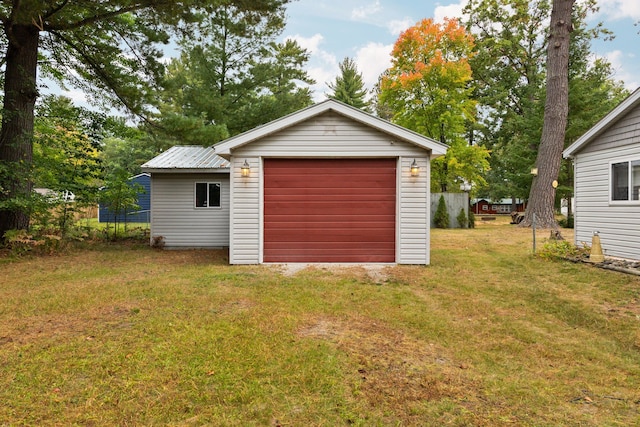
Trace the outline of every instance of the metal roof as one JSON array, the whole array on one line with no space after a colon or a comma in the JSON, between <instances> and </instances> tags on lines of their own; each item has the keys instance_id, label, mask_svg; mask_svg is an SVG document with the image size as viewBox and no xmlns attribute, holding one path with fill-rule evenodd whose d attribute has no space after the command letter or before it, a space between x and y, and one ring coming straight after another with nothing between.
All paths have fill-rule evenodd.
<instances>
[{"instance_id":1,"label":"metal roof","mask_svg":"<svg viewBox=\"0 0 640 427\"><path fill-rule=\"evenodd\" d=\"M215 154L215 150L211 147L193 146L174 146L142 165L142 170L146 172L201 172L205 170L218 169L218 172L229 172L230 162Z\"/></svg>"}]
</instances>

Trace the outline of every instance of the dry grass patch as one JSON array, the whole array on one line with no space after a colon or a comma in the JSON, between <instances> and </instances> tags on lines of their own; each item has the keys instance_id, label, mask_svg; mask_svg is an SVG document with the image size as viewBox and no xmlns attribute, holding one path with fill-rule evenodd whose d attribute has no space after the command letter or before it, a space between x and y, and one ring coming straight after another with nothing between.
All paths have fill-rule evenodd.
<instances>
[{"instance_id":1,"label":"dry grass patch","mask_svg":"<svg viewBox=\"0 0 640 427\"><path fill-rule=\"evenodd\" d=\"M299 336L329 341L352 361L356 370L348 376L354 397L365 399L370 411L386 413L386 422L405 425L417 425L421 423L422 412L420 408L432 402L447 399L469 402L477 398L468 394L469 390L474 390L478 385L463 372L469 367L462 363L456 363L447 350L434 343L425 342L391 327L376 319L360 318L339 319L322 317L311 320L308 324L298 330Z\"/></svg>"}]
</instances>

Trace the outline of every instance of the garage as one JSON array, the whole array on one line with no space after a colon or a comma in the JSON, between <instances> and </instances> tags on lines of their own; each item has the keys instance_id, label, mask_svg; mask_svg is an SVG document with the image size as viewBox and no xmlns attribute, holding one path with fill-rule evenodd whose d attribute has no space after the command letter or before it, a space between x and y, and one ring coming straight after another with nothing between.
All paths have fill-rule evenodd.
<instances>
[{"instance_id":1,"label":"garage","mask_svg":"<svg viewBox=\"0 0 640 427\"><path fill-rule=\"evenodd\" d=\"M286 159L264 158L264 262L396 262L396 158L367 159Z\"/></svg>"},{"instance_id":2,"label":"garage","mask_svg":"<svg viewBox=\"0 0 640 427\"><path fill-rule=\"evenodd\" d=\"M229 206L229 259L232 264L288 263L380 263L426 265L430 264L430 182L431 160L446 153L446 145L335 100L329 99L218 143L213 147L217 155L229 162L230 195Z\"/></svg>"}]
</instances>

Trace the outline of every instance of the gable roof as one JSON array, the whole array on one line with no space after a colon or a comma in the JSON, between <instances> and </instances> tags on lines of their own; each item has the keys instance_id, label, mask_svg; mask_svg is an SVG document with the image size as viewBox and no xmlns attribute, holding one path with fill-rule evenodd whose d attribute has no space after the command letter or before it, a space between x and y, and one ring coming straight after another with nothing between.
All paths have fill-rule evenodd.
<instances>
[{"instance_id":1,"label":"gable roof","mask_svg":"<svg viewBox=\"0 0 640 427\"><path fill-rule=\"evenodd\" d=\"M638 88L589 130L563 151L563 158L571 158L586 146L614 124L623 116L631 110L640 104L640 88Z\"/></svg>"},{"instance_id":2,"label":"gable roof","mask_svg":"<svg viewBox=\"0 0 640 427\"><path fill-rule=\"evenodd\" d=\"M270 135L324 113L331 111L402 140L430 151L434 157L445 154L448 147L444 144L395 124L338 101L329 99L293 113L218 143L214 145L215 152L222 157L229 158L233 150L269 135Z\"/></svg>"},{"instance_id":3,"label":"gable roof","mask_svg":"<svg viewBox=\"0 0 640 427\"><path fill-rule=\"evenodd\" d=\"M211 173L211 169L217 169L217 172L225 173L229 173L229 162L223 158L215 154L213 147L191 146L174 146L145 163L141 167L144 172L181 172L185 173L194 172L202 172L204 169Z\"/></svg>"}]
</instances>

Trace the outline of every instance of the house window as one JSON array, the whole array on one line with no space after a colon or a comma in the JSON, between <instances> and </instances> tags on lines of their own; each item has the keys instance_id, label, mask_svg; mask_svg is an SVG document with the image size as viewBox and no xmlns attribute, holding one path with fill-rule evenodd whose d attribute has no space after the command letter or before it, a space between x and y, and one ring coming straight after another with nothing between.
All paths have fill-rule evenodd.
<instances>
[{"instance_id":1,"label":"house window","mask_svg":"<svg viewBox=\"0 0 640 427\"><path fill-rule=\"evenodd\" d=\"M611 165L611 201L636 201L640 200L640 160L636 160L634 161L629 161L613 163Z\"/></svg>"},{"instance_id":2,"label":"house window","mask_svg":"<svg viewBox=\"0 0 640 427\"><path fill-rule=\"evenodd\" d=\"M196 182L195 187L195 208L217 208L221 207L221 183L217 182Z\"/></svg>"},{"instance_id":3,"label":"house window","mask_svg":"<svg viewBox=\"0 0 640 427\"><path fill-rule=\"evenodd\" d=\"M488 205L482 205L482 209L483 211L487 211L488 209Z\"/></svg>"}]
</instances>

